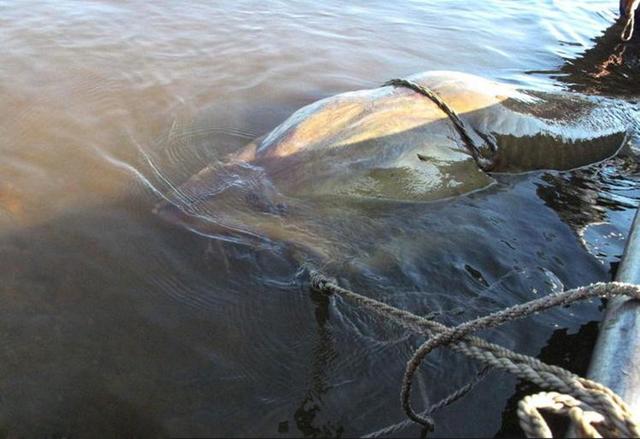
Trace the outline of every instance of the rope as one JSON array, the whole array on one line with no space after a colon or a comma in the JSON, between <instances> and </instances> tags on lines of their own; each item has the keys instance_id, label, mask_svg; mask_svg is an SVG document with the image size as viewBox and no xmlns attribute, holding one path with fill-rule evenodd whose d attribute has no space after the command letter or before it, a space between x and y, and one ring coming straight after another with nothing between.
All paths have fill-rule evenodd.
<instances>
[{"instance_id":1,"label":"rope","mask_svg":"<svg viewBox=\"0 0 640 439\"><path fill-rule=\"evenodd\" d=\"M426 410L420 413L420 417L427 418L437 411L451 404L464 396L472 390L478 384L482 381L491 370L488 366L479 372L473 380L450 394L438 402L432 405ZM403 430L415 422L411 418L378 430L363 436L365 438L374 438L393 434ZM425 427L429 430L433 430L434 425L433 420L429 418L430 424Z\"/></svg>"},{"instance_id":2,"label":"rope","mask_svg":"<svg viewBox=\"0 0 640 439\"><path fill-rule=\"evenodd\" d=\"M429 428L433 428L433 421L426 416L432 408L420 414L416 413L411 405L411 393L414 374L427 354L438 347L445 346L483 363L485 367L507 371L521 379L529 381L551 392L538 394L524 399L519 403L518 414L521 427L528 437L549 437L552 433L540 413L540 409L568 415L576 424L579 432L586 436L597 437L601 435L609 437L640 437L640 426L626 403L610 389L596 382L582 378L562 368L546 364L535 358L520 354L471 335L475 331L492 328L556 306L563 306L579 301L598 297L605 298L625 296L640 300L640 287L619 282L599 283L563 292L556 293L522 304L452 327L418 316L343 288L314 270L310 274L311 288L328 295L337 295L380 316L393 321L414 332L428 336L428 340L418 348L407 364L403 380L401 394L402 407L410 419Z\"/></svg>"},{"instance_id":3,"label":"rope","mask_svg":"<svg viewBox=\"0 0 640 439\"><path fill-rule=\"evenodd\" d=\"M428 98L436 104L449 118L465 144L469 152L474 159L483 170L490 170L491 162L481 155L481 146L478 146L470 134L473 128L469 128L452 107L451 107L434 91L413 81L406 79L396 78L398 79L392 79L383 84L383 86L389 86L407 88ZM483 139L488 146L489 150L493 152L497 151L497 146L485 136L473 130L477 135Z\"/></svg>"},{"instance_id":4,"label":"rope","mask_svg":"<svg viewBox=\"0 0 640 439\"><path fill-rule=\"evenodd\" d=\"M635 19L636 11L640 4L640 0L632 0L628 6L625 12L626 18L625 26L622 32L621 37L622 41L626 42L630 41L633 36L635 24Z\"/></svg>"}]
</instances>

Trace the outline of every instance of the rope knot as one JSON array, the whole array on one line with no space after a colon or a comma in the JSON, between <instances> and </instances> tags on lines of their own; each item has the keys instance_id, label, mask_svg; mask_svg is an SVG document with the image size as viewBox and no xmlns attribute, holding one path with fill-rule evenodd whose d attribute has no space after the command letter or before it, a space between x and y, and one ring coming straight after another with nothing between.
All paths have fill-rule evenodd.
<instances>
[{"instance_id":1,"label":"rope knot","mask_svg":"<svg viewBox=\"0 0 640 439\"><path fill-rule=\"evenodd\" d=\"M324 294L328 295L332 295L332 291L328 286L329 280L320 274L318 271L313 270L309 272L310 282L311 289Z\"/></svg>"}]
</instances>

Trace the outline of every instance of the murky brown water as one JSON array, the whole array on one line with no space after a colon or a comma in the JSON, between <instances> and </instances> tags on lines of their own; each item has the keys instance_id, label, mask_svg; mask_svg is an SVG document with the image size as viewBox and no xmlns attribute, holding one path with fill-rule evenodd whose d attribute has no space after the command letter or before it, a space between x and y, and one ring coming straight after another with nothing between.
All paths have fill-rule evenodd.
<instances>
[{"instance_id":1,"label":"murky brown water","mask_svg":"<svg viewBox=\"0 0 640 439\"><path fill-rule=\"evenodd\" d=\"M165 224L150 212L161 195L213 160L268 131L301 105L339 92L374 86L394 77L432 69L460 70L536 89L566 88L636 98L633 64L611 75L588 75L594 59L606 59L613 43L594 49L596 38L615 22L617 4L611 1L439 1L369 2L251 1L185 2L180 1L0 1L0 307L0 431L14 436L233 435L362 435L404 419L397 398L405 361L419 340L342 303L329 306L300 286L294 263L278 250L221 244ZM450 201L421 205L373 206L359 224L336 224L351 271L340 281L418 313L444 311L444 322L456 322L557 289L611 278L610 265L618 260L639 194L631 161L618 159L580 171L503 176L492 189ZM436 435L493 435L500 429L502 411L514 388L515 380L495 373L466 398L438 414ZM595 304L557 311L495 331L491 338L526 353L537 354L554 331L573 331L601 315ZM420 399L433 401L466 379L475 366L448 354L437 353L426 363ZM401 435L419 434L414 427Z\"/></svg>"}]
</instances>

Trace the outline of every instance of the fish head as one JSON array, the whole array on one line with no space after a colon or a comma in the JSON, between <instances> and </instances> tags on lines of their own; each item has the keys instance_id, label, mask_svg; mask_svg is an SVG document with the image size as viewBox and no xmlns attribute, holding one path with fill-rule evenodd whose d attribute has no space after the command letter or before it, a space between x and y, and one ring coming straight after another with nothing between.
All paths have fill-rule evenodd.
<instances>
[{"instance_id":1,"label":"fish head","mask_svg":"<svg viewBox=\"0 0 640 439\"><path fill-rule=\"evenodd\" d=\"M299 200L282 195L270 182L262 168L243 162L224 165L213 164L206 167L169 193L166 198L154 207L153 212L167 222L179 226L199 235L218 240L256 247L285 248L299 260L310 258L317 260L328 258L326 242L310 229L304 217L309 213L306 205Z\"/></svg>"}]
</instances>

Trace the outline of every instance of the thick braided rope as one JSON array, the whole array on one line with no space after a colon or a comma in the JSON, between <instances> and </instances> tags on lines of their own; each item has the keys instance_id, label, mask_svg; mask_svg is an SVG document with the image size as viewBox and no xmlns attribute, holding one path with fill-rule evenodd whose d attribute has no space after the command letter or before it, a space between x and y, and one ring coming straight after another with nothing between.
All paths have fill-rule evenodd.
<instances>
[{"instance_id":1,"label":"thick braided rope","mask_svg":"<svg viewBox=\"0 0 640 439\"><path fill-rule=\"evenodd\" d=\"M542 415L540 410L544 410L555 414L568 416L573 420L576 431L580 437L597 437L601 434L594 428L592 424L597 423L601 423L605 420L600 414L591 410L586 410L583 404L573 397L555 392L541 392L534 395L527 396L520 401L518 407L518 416L521 421L521 425L523 429L528 437L552 437L552 433Z\"/></svg>"},{"instance_id":2,"label":"thick braided rope","mask_svg":"<svg viewBox=\"0 0 640 439\"><path fill-rule=\"evenodd\" d=\"M426 355L437 347L454 344L472 332L496 327L506 322L516 320L540 311L595 297L611 297L623 294L640 300L640 288L632 285L615 283L605 284L601 283L551 295L503 310L449 329L427 340L416 352L408 364L403 383L403 405L408 412L415 414L410 405L410 394L413 375ZM546 371L538 370L537 365L529 361L516 365L516 370L510 364L485 358L489 365L507 370L522 378L528 379L543 388L560 391L570 395L608 415L607 419L619 430L631 432L635 438L640 433L630 411L621 399L607 388L564 371L560 373L550 374Z\"/></svg>"},{"instance_id":3,"label":"thick braided rope","mask_svg":"<svg viewBox=\"0 0 640 439\"><path fill-rule=\"evenodd\" d=\"M463 141L469 152L481 169L488 170L490 166L489 161L481 156L480 148L469 134L472 130L457 113L454 109L450 106L434 91L426 87L408 79L397 78L389 80L382 86L389 86L407 88L428 98L436 104L440 110L444 112L449 118ZM494 143L476 133L486 142L490 150L495 152L497 148Z\"/></svg>"},{"instance_id":4,"label":"thick braided rope","mask_svg":"<svg viewBox=\"0 0 640 439\"><path fill-rule=\"evenodd\" d=\"M552 433L542 415L541 410L559 415L567 416L571 419L576 437L612 437L619 436L620 432L613 430L607 425L605 417L587 405L569 395L562 394L555 392L541 392L534 395L527 396L520 401L518 407L518 415L522 429L528 437L552 437Z\"/></svg>"},{"instance_id":5,"label":"thick braided rope","mask_svg":"<svg viewBox=\"0 0 640 439\"><path fill-rule=\"evenodd\" d=\"M621 35L622 42L629 42L633 36L635 24L635 14L640 4L640 0L635 0L630 3L627 11L625 11L627 16L626 19L625 26Z\"/></svg>"},{"instance_id":6,"label":"thick braided rope","mask_svg":"<svg viewBox=\"0 0 640 439\"><path fill-rule=\"evenodd\" d=\"M470 335L474 331L496 327L503 323L517 319L557 306L567 305L577 301L598 297L608 298L623 295L640 300L640 287L622 283L601 283L549 295L542 298L506 309L452 328L366 297L340 287L317 272L311 272L311 285L315 290L328 294L338 295L351 302L364 307L413 331L431 337L415 353L407 365L401 392L402 405L409 418L426 426L432 426L432 421L421 414L417 414L411 406L410 400L413 376L426 355L438 346L445 346L479 361L488 366L507 371L544 389L556 391L564 395L564 401L578 401L569 405L568 414L577 421L583 432L589 432L594 412L600 413L604 420L601 429L612 435L640 437L640 428L629 408L619 396L601 384L582 378L560 367L548 365L534 358L513 352L507 349ZM535 415L535 410L525 404L519 412L523 429L527 435L536 436L541 432L540 421Z\"/></svg>"}]
</instances>

